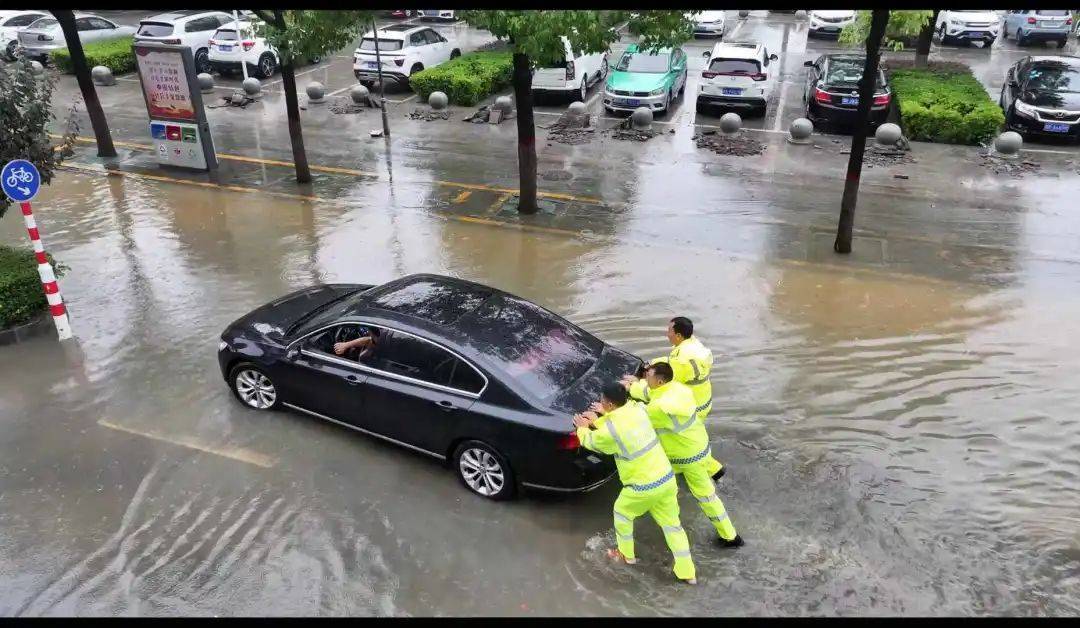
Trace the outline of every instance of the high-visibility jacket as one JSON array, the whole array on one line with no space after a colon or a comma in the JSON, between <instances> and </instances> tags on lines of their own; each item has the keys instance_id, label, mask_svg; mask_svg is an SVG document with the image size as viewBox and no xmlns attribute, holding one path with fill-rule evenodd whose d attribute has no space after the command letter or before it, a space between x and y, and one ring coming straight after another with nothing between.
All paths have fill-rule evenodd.
<instances>
[{"instance_id":1,"label":"high-visibility jacket","mask_svg":"<svg viewBox=\"0 0 1080 628\"><path fill-rule=\"evenodd\" d=\"M620 481L626 487L636 491L648 491L662 486L674 477L672 468L646 413L644 406L637 402L629 401L621 407L603 416L603 421L596 422L596 428L581 427L576 431L581 445L595 452L614 455Z\"/></svg>"},{"instance_id":2,"label":"high-visibility jacket","mask_svg":"<svg viewBox=\"0 0 1080 628\"><path fill-rule=\"evenodd\" d=\"M711 351L702 344L695 336L691 336L672 349L668 357L654 359L652 363L667 361L673 370L674 381L688 385L693 393L699 418L704 420L711 409L712 401L712 388L709 380L713 359Z\"/></svg>"},{"instance_id":3,"label":"high-visibility jacket","mask_svg":"<svg viewBox=\"0 0 1080 628\"><path fill-rule=\"evenodd\" d=\"M646 403L646 411L650 421L658 435L662 446L672 464L691 464L705 459L710 453L709 437L703 422L698 419L695 399L689 387L676 381L672 381L656 388L649 388L643 379L634 383L629 390L631 397Z\"/></svg>"}]
</instances>

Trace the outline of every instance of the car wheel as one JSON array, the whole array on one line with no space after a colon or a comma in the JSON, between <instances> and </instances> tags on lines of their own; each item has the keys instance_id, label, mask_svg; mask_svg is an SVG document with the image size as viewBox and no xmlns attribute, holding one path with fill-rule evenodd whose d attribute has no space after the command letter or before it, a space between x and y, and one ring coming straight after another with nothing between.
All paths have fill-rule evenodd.
<instances>
[{"instance_id":1,"label":"car wheel","mask_svg":"<svg viewBox=\"0 0 1080 628\"><path fill-rule=\"evenodd\" d=\"M262 370L249 363L240 363L230 371L229 382L234 393L240 401L249 407L259 410L272 410L280 406L281 402L275 385L268 375Z\"/></svg>"},{"instance_id":2,"label":"car wheel","mask_svg":"<svg viewBox=\"0 0 1080 628\"><path fill-rule=\"evenodd\" d=\"M984 48L991 48L993 45L995 40L984 40Z\"/></svg>"},{"instance_id":3,"label":"car wheel","mask_svg":"<svg viewBox=\"0 0 1080 628\"><path fill-rule=\"evenodd\" d=\"M1023 46L1027 43L1024 37L1020 28L1018 28L1015 35L1016 41L1019 46Z\"/></svg>"},{"instance_id":4,"label":"car wheel","mask_svg":"<svg viewBox=\"0 0 1080 628\"><path fill-rule=\"evenodd\" d=\"M458 58L461 54L460 50L456 49L454 49L451 53L449 58L452 60Z\"/></svg>"},{"instance_id":5,"label":"car wheel","mask_svg":"<svg viewBox=\"0 0 1080 628\"><path fill-rule=\"evenodd\" d=\"M456 473L466 487L471 491L483 497L497 501L509 499L515 494L516 486L512 470L503 456L492 447L481 441L470 440L460 444L455 451L453 458Z\"/></svg>"},{"instance_id":6,"label":"car wheel","mask_svg":"<svg viewBox=\"0 0 1080 628\"><path fill-rule=\"evenodd\" d=\"M579 90L573 94L572 98L572 102L584 102L587 98L587 79L583 77L581 83Z\"/></svg>"},{"instance_id":7,"label":"car wheel","mask_svg":"<svg viewBox=\"0 0 1080 628\"><path fill-rule=\"evenodd\" d=\"M10 62L15 61L17 57L16 55L17 41L13 40L9 42L4 51L4 59Z\"/></svg>"},{"instance_id":8,"label":"car wheel","mask_svg":"<svg viewBox=\"0 0 1080 628\"><path fill-rule=\"evenodd\" d=\"M609 65L606 58L601 60L602 62L598 82L602 81L607 75L609 71Z\"/></svg>"},{"instance_id":9,"label":"car wheel","mask_svg":"<svg viewBox=\"0 0 1080 628\"><path fill-rule=\"evenodd\" d=\"M274 73L276 69L276 62L273 56L269 53L265 53L259 58L258 67L260 78L266 79L271 77Z\"/></svg>"},{"instance_id":10,"label":"car wheel","mask_svg":"<svg viewBox=\"0 0 1080 628\"><path fill-rule=\"evenodd\" d=\"M946 29L945 24L942 24L938 31L939 42L943 45L947 43Z\"/></svg>"},{"instance_id":11,"label":"car wheel","mask_svg":"<svg viewBox=\"0 0 1080 628\"><path fill-rule=\"evenodd\" d=\"M195 67L197 73L209 73L211 69L210 66L208 54L208 49L203 48L196 51L194 58Z\"/></svg>"}]
</instances>

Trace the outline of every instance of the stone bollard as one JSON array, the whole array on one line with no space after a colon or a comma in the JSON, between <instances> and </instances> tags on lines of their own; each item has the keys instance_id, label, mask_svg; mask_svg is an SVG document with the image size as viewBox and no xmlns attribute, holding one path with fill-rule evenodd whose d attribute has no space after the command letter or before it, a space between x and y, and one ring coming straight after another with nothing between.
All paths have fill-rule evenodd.
<instances>
[{"instance_id":1,"label":"stone bollard","mask_svg":"<svg viewBox=\"0 0 1080 628\"><path fill-rule=\"evenodd\" d=\"M739 17L744 19L748 17L749 13L749 10L741 10L737 13Z\"/></svg>"},{"instance_id":2,"label":"stone bollard","mask_svg":"<svg viewBox=\"0 0 1080 628\"><path fill-rule=\"evenodd\" d=\"M493 108L502 112L502 118L506 119L513 110L513 100L508 96L499 96L494 103Z\"/></svg>"},{"instance_id":3,"label":"stone bollard","mask_svg":"<svg viewBox=\"0 0 1080 628\"><path fill-rule=\"evenodd\" d=\"M807 11L803 10L797 10L794 15L797 19L803 19L807 17Z\"/></svg>"},{"instance_id":4,"label":"stone bollard","mask_svg":"<svg viewBox=\"0 0 1080 628\"><path fill-rule=\"evenodd\" d=\"M740 131L742 124L742 120L740 116L732 111L721 115L719 126L721 131L725 134L736 134Z\"/></svg>"},{"instance_id":5,"label":"stone bollard","mask_svg":"<svg viewBox=\"0 0 1080 628\"><path fill-rule=\"evenodd\" d=\"M45 71L43 64L35 60L31 61L31 68L32 72L35 76L40 77L44 75Z\"/></svg>"},{"instance_id":6,"label":"stone bollard","mask_svg":"<svg viewBox=\"0 0 1080 628\"><path fill-rule=\"evenodd\" d=\"M570 104L568 108L568 112L571 116L578 117L584 116L586 111L586 107L585 103L577 101Z\"/></svg>"},{"instance_id":7,"label":"stone bollard","mask_svg":"<svg viewBox=\"0 0 1080 628\"><path fill-rule=\"evenodd\" d=\"M213 91L215 85L213 76L208 73L201 73L196 76L202 93L209 93Z\"/></svg>"},{"instance_id":8,"label":"stone bollard","mask_svg":"<svg viewBox=\"0 0 1080 628\"><path fill-rule=\"evenodd\" d=\"M432 110L440 110L445 109L448 105L448 96L443 92L439 91L434 91L429 96L428 103Z\"/></svg>"},{"instance_id":9,"label":"stone bollard","mask_svg":"<svg viewBox=\"0 0 1080 628\"><path fill-rule=\"evenodd\" d=\"M877 146L882 147L894 147L899 140L902 134L899 126L892 123L886 123L880 125L875 132L875 141Z\"/></svg>"},{"instance_id":10,"label":"stone bollard","mask_svg":"<svg viewBox=\"0 0 1080 628\"><path fill-rule=\"evenodd\" d=\"M311 82L306 87L306 91L308 98L308 102L311 104L320 104L325 102L325 95L326 91L324 85L318 82Z\"/></svg>"},{"instance_id":11,"label":"stone bollard","mask_svg":"<svg viewBox=\"0 0 1080 628\"><path fill-rule=\"evenodd\" d=\"M798 118L792 122L789 128L789 133L788 142L794 144L811 144L810 138L813 131L813 125L812 121L806 118Z\"/></svg>"},{"instance_id":12,"label":"stone bollard","mask_svg":"<svg viewBox=\"0 0 1080 628\"><path fill-rule=\"evenodd\" d=\"M105 66L98 65L93 67L91 71L92 80L95 85L104 86L111 86L116 85L116 80L111 70Z\"/></svg>"},{"instance_id":13,"label":"stone bollard","mask_svg":"<svg viewBox=\"0 0 1080 628\"><path fill-rule=\"evenodd\" d=\"M358 84L350 88L349 94L355 105L369 104L370 92L363 84Z\"/></svg>"},{"instance_id":14,"label":"stone bollard","mask_svg":"<svg viewBox=\"0 0 1080 628\"><path fill-rule=\"evenodd\" d=\"M261 97L261 82L256 77L249 77L242 82L242 87L246 95L250 98L255 99Z\"/></svg>"},{"instance_id":15,"label":"stone bollard","mask_svg":"<svg viewBox=\"0 0 1080 628\"><path fill-rule=\"evenodd\" d=\"M635 109L630 117L632 128L640 130L646 130L650 129L653 121L653 112L647 107L642 106Z\"/></svg>"},{"instance_id":16,"label":"stone bollard","mask_svg":"<svg viewBox=\"0 0 1080 628\"><path fill-rule=\"evenodd\" d=\"M1017 158L1023 143L1023 138L1019 133L1012 131L1006 131L998 136L994 141L993 147L996 154L1001 157L1011 159Z\"/></svg>"}]
</instances>

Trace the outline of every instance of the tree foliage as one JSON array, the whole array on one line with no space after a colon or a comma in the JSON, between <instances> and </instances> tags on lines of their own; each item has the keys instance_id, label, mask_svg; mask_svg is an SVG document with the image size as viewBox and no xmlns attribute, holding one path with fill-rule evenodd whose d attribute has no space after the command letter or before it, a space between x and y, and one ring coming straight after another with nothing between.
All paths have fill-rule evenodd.
<instances>
[{"instance_id":1,"label":"tree foliage","mask_svg":"<svg viewBox=\"0 0 1080 628\"><path fill-rule=\"evenodd\" d=\"M49 184L57 167L70 152L77 130L77 124L73 115L69 117L67 130L60 144L55 147L50 141L47 127L55 117L51 110L51 101L54 85L52 77L47 74L38 78L34 73L29 60L22 59L13 63L0 64L0 166L14 159L26 159L33 163L39 170L43 184ZM0 218L4 215L11 202L0 193Z\"/></svg>"},{"instance_id":2,"label":"tree foliage","mask_svg":"<svg viewBox=\"0 0 1080 628\"><path fill-rule=\"evenodd\" d=\"M261 17L253 25L258 35L266 38L267 42L275 48L284 59L314 59L339 50L351 43L371 22L375 12L367 10L283 10L285 30L278 28L272 14L266 10L256 10L255 14Z\"/></svg>"},{"instance_id":3,"label":"tree foliage","mask_svg":"<svg viewBox=\"0 0 1080 628\"><path fill-rule=\"evenodd\" d=\"M884 46L897 50L903 50L906 41L910 41L919 34L925 24L933 18L934 10L892 10L890 14L883 42ZM853 23L845 27L840 34L839 41L843 46L862 46L869 34L872 10L859 10Z\"/></svg>"}]
</instances>

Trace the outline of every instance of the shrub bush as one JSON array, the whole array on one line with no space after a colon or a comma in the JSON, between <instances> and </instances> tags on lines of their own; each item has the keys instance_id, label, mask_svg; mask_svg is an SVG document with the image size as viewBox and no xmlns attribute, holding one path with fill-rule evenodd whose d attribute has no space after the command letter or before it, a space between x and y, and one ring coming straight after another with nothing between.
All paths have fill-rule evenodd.
<instances>
[{"instance_id":1,"label":"shrub bush","mask_svg":"<svg viewBox=\"0 0 1080 628\"><path fill-rule=\"evenodd\" d=\"M993 137L1004 124L1004 116L997 103L992 100L983 86L972 74L969 68L957 64L935 65L922 69L890 63L890 82L899 104L901 125L908 139L953 144L980 144Z\"/></svg>"},{"instance_id":2,"label":"shrub bush","mask_svg":"<svg viewBox=\"0 0 1080 628\"><path fill-rule=\"evenodd\" d=\"M136 63L134 53L132 49L133 37L128 36L120 38L88 43L83 46L89 69L99 65L107 67L116 75L129 73L136 69ZM56 49L50 54L53 62L60 71L70 74L74 72L70 54L67 48Z\"/></svg>"},{"instance_id":3,"label":"shrub bush","mask_svg":"<svg viewBox=\"0 0 1080 628\"><path fill-rule=\"evenodd\" d=\"M6 329L29 321L47 307L47 302L37 268L37 262L33 251L0 246L0 329ZM55 272L59 277L64 269L54 263Z\"/></svg>"},{"instance_id":4,"label":"shrub bush","mask_svg":"<svg viewBox=\"0 0 1080 628\"><path fill-rule=\"evenodd\" d=\"M421 99L426 99L433 91L441 91L447 94L450 103L465 106L474 105L483 98L510 85L512 70L512 54L508 52L475 52L464 55L435 67L426 69L411 76L410 83Z\"/></svg>"}]
</instances>

